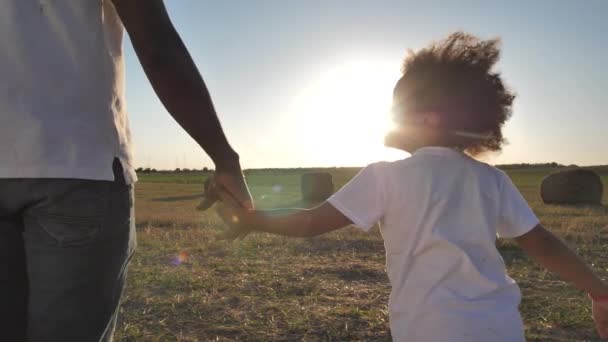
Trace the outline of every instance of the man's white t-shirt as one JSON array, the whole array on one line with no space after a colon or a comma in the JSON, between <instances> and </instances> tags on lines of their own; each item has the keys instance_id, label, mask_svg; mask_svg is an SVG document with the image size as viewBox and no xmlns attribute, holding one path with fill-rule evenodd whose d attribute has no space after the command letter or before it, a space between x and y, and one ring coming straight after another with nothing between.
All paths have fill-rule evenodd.
<instances>
[{"instance_id":1,"label":"man's white t-shirt","mask_svg":"<svg viewBox=\"0 0 608 342\"><path fill-rule=\"evenodd\" d=\"M118 157L123 165L127 182L133 182L136 178L132 165L131 138L126 112L124 89L124 67L122 43L123 26L110 0L85 0L47 1L5 0L0 2L0 137L0 178L73 178L97 180L113 180L112 161Z\"/></svg>"},{"instance_id":2,"label":"man's white t-shirt","mask_svg":"<svg viewBox=\"0 0 608 342\"><path fill-rule=\"evenodd\" d=\"M382 162L369 165L327 201L359 227L367 230L379 222L385 246L387 270L392 288L389 305L391 335L395 341L524 341L523 327L518 308L521 297L519 287L506 273L505 264L495 245L497 236L508 238L520 236L535 227L539 221L522 196L505 173L449 148L437 147L426 147L416 151L410 158L394 162Z\"/></svg>"}]
</instances>

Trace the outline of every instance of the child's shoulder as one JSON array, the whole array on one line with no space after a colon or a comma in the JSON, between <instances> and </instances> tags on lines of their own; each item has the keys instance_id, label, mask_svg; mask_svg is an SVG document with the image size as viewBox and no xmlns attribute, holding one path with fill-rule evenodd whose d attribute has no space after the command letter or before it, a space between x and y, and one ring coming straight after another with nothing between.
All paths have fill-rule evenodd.
<instances>
[{"instance_id":1,"label":"child's shoulder","mask_svg":"<svg viewBox=\"0 0 608 342\"><path fill-rule=\"evenodd\" d=\"M506 173L502 170L490 164L474 158L469 156L468 158L473 168L475 168L477 175L483 175L491 177L494 180L500 183L504 177L508 177Z\"/></svg>"},{"instance_id":2,"label":"child's shoulder","mask_svg":"<svg viewBox=\"0 0 608 342\"><path fill-rule=\"evenodd\" d=\"M470 160L480 169L490 173L497 174L502 174L505 172L501 170L490 164L474 158L473 157L469 157Z\"/></svg>"},{"instance_id":3,"label":"child's shoulder","mask_svg":"<svg viewBox=\"0 0 608 342\"><path fill-rule=\"evenodd\" d=\"M483 183L485 187L497 189L500 193L505 186L505 185L510 183L510 177L505 171L487 163L471 158L475 169L474 175Z\"/></svg>"},{"instance_id":4,"label":"child's shoulder","mask_svg":"<svg viewBox=\"0 0 608 342\"><path fill-rule=\"evenodd\" d=\"M402 159L394 161L379 161L371 163L364 167L364 169L367 169L375 173L379 173L386 172L391 170L400 168L408 164L408 158L404 158L406 159Z\"/></svg>"},{"instance_id":5,"label":"child's shoulder","mask_svg":"<svg viewBox=\"0 0 608 342\"><path fill-rule=\"evenodd\" d=\"M417 169L435 166L435 165L428 165L424 159L413 156L393 161L380 161L369 164L364 168L375 174L381 174L394 171L397 171L403 175L404 169ZM465 168L473 169L478 175L487 175L499 181L508 176L504 171L492 165L465 155L463 159L457 160L452 160L451 163L463 163L469 166ZM443 165L445 168L450 169L450 165Z\"/></svg>"},{"instance_id":6,"label":"child's shoulder","mask_svg":"<svg viewBox=\"0 0 608 342\"><path fill-rule=\"evenodd\" d=\"M356 178L363 179L384 179L397 172L397 170L402 170L401 166L405 164L405 160L399 160L395 161L378 161L367 165L360 170Z\"/></svg>"}]
</instances>

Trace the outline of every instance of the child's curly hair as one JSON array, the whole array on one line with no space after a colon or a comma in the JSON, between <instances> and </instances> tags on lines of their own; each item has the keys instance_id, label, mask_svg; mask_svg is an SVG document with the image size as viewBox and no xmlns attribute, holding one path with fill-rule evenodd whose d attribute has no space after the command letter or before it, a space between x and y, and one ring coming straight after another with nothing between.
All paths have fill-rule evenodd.
<instances>
[{"instance_id":1,"label":"child's curly hair","mask_svg":"<svg viewBox=\"0 0 608 342\"><path fill-rule=\"evenodd\" d=\"M441 127L452 133L448 140L449 144L462 149L473 155L489 151L500 151L505 140L502 134L502 127L512 113L512 105L515 95L505 87L499 73L491 70L499 58L499 39L483 40L462 32L455 32L445 39L417 52L410 51L403 64L403 75L395 87L395 95L405 107L404 115L427 112L435 112L441 117Z\"/></svg>"}]
</instances>

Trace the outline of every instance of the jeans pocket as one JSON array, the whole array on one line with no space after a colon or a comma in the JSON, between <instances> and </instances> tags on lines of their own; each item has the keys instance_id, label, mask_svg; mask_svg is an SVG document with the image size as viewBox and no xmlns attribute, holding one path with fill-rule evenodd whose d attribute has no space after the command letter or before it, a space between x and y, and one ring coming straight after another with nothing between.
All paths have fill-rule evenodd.
<instances>
[{"instance_id":1,"label":"jeans pocket","mask_svg":"<svg viewBox=\"0 0 608 342\"><path fill-rule=\"evenodd\" d=\"M45 187L45 199L30 209L25 216L25 235L38 235L44 239L43 235L52 239L54 244L60 247L66 247L83 245L95 241L100 235L103 230L110 202L110 192L112 182L102 181L74 180L49 180Z\"/></svg>"},{"instance_id":2,"label":"jeans pocket","mask_svg":"<svg viewBox=\"0 0 608 342\"><path fill-rule=\"evenodd\" d=\"M85 245L96 240L102 231L103 223L103 217L57 217L40 215L37 219L38 225L48 236L52 238L58 247L68 247Z\"/></svg>"}]
</instances>

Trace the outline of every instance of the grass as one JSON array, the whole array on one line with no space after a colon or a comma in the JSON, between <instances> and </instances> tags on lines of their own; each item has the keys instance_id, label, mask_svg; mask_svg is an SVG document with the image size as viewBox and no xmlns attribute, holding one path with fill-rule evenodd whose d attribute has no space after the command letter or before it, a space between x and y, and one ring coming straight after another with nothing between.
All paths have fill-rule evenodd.
<instances>
[{"instance_id":1,"label":"grass","mask_svg":"<svg viewBox=\"0 0 608 342\"><path fill-rule=\"evenodd\" d=\"M383 242L377 229L369 235L350 227L313 239L291 239L255 233L241 241L231 242L216 240L222 226L213 211L203 212L194 211L206 174L142 174L137 187L136 205L139 248L132 262L115 338L119 341L320 341L389 341L387 305L390 290L385 272ZM593 341L596 335L590 316L590 304L584 295L534 264L510 241L499 241L499 247L507 263L510 275L518 281L523 293L521 309L525 321L527 338L531 341ZM608 276L608 212L607 208L551 206L543 205L538 195L540 181L551 169L508 170L513 179L543 223L571 244L604 277ZM299 203L299 176L305 170L253 170L246 173L257 205L262 208ZM357 169L330 169L337 187L343 185L356 173ZM604 184L608 184L608 170L600 168Z\"/></svg>"}]
</instances>

